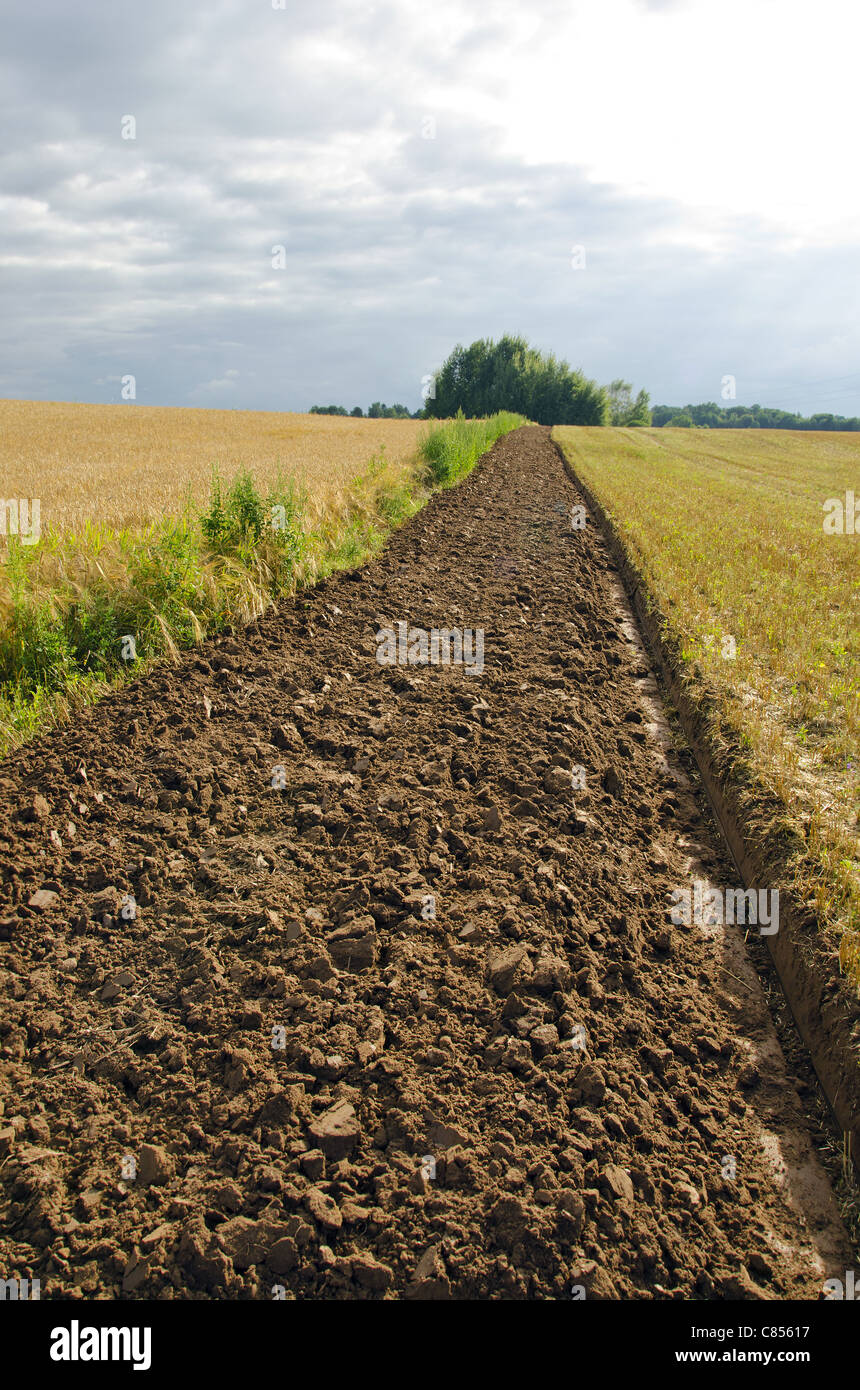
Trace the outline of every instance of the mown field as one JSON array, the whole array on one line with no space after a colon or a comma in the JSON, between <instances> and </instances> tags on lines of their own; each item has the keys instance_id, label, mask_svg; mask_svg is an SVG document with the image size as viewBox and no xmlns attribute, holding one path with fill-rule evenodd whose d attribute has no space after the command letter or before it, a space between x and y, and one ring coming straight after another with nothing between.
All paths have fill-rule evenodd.
<instances>
[{"instance_id":1,"label":"mown field","mask_svg":"<svg viewBox=\"0 0 860 1390\"><path fill-rule=\"evenodd\" d=\"M418 422L301 415L0 401L0 498L39 504L40 533L31 545L22 520L19 534L0 537L0 750L8 749L71 712L150 660L173 654L232 624L251 620L279 597L338 568L359 564L378 549L391 528L420 508L434 488L455 482L500 435L520 423L520 417L501 414L487 421ZM6 509L4 530L15 530Z\"/></svg>"},{"instance_id":2,"label":"mown field","mask_svg":"<svg viewBox=\"0 0 860 1390\"><path fill-rule=\"evenodd\" d=\"M860 946L860 865L858 857L860 794L860 535L825 533L824 502L852 490L860 497L860 440L849 434L746 430L646 429L558 429L553 433L576 470L604 505L622 542L666 622L666 635L677 651L693 690L713 700L710 729L716 745L739 750L734 769L740 778L750 775L780 802L806 845L795 865L803 895L839 934L842 965L858 971Z\"/></svg>"}]
</instances>

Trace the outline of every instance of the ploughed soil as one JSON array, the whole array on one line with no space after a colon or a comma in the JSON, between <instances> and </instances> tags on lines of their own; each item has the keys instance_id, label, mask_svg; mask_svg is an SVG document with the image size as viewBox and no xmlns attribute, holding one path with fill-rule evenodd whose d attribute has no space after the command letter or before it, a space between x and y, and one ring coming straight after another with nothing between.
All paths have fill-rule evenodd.
<instances>
[{"instance_id":1,"label":"ploughed soil","mask_svg":"<svg viewBox=\"0 0 860 1390\"><path fill-rule=\"evenodd\" d=\"M851 1255L739 930L672 925L668 895L698 874L735 885L696 793L653 708L653 679L618 595L617 576L595 527L571 528L576 493L545 430L533 427L501 439L462 486L437 495L365 569L336 576L249 626L135 682L0 766L0 1059L0 1275L39 1278L44 1298L819 1298L823 1279L842 1276ZM376 631L401 621L418 628L484 629L484 667L378 664Z\"/></svg>"}]
</instances>

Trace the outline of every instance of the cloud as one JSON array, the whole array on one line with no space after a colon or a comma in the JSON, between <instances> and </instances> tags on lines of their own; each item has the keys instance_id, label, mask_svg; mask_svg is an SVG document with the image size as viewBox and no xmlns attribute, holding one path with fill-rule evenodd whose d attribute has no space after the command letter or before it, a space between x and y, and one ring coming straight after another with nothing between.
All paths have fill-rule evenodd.
<instances>
[{"instance_id":1,"label":"cloud","mask_svg":"<svg viewBox=\"0 0 860 1390\"><path fill-rule=\"evenodd\" d=\"M849 216L834 227L823 204L812 221L734 194L755 181L731 182L732 153L702 147L695 179L673 160L671 142L636 180L624 174L627 146L645 151L659 70L634 71L622 28L613 51L598 43L613 16L663 34L671 58L701 8L606 0L607 7L539 0L528 8L512 1L371 4L334 0L280 10L233 0L127 6L8 2L0 71L0 120L18 136L0 150L0 293L0 395L115 401L123 374L136 375L138 403L301 409L321 400L421 402L421 380L459 340L519 331L603 381L622 374L666 401L715 398L724 372L738 376L738 397L815 408L819 393L834 392L825 408L860 414L860 387L845 379L860 346L860 334L844 286L856 259L855 224ZM570 93L594 92L604 83L604 103L568 126ZM770 0L747 0L748 34L764 35ZM775 138L765 110L742 153ZM676 112L676 130L713 129L698 112ZM599 125L613 102L619 117L612 144ZM586 247L586 269L571 268L572 245ZM122 139L122 117L135 116L136 139ZM704 47L683 90L701 80ZM285 247L284 267L272 265L277 245ZM662 104L653 130L670 119ZM619 92L618 70L634 85ZM847 175L840 196L854 197Z\"/></svg>"}]
</instances>

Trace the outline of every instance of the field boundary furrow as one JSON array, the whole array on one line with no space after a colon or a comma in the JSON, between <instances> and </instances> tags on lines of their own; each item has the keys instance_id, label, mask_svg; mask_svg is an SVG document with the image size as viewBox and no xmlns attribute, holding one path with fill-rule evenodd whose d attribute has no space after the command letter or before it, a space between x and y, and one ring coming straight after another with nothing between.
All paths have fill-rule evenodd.
<instances>
[{"instance_id":1,"label":"field boundary furrow","mask_svg":"<svg viewBox=\"0 0 860 1390\"><path fill-rule=\"evenodd\" d=\"M829 947L813 913L800 899L789 883L780 883L780 931L767 938L770 953L793 1017L832 1112L844 1138L846 1156L860 1172L860 1007L847 979L840 974L838 952ZM768 815L750 816L749 805L741 806L737 787L725 772L727 759L718 756L710 738L706 696L686 685L664 635L668 624L599 499L554 441L566 473L581 491L618 568L641 631L687 737L717 821L745 886L771 880L783 853L771 830ZM768 796L763 787L758 793L763 803Z\"/></svg>"}]
</instances>

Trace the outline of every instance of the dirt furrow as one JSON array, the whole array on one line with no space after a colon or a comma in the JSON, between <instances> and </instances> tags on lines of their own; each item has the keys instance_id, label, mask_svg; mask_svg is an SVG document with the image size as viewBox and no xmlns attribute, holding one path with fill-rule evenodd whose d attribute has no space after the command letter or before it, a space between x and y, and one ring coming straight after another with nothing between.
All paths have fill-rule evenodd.
<instances>
[{"instance_id":1,"label":"dirt furrow","mask_svg":"<svg viewBox=\"0 0 860 1390\"><path fill-rule=\"evenodd\" d=\"M544 429L527 428L500 441L461 487L439 495L362 571L337 576L253 625L115 693L70 728L45 739L0 767L0 986L3 990L0 1179L5 1207L0 1273L40 1278L41 1297L818 1298L824 1278L843 1275L851 1255L738 929L671 923L669 893L698 879L735 886L661 720L653 681L597 530L570 526L576 494ZM435 664L434 630L466 630L465 663ZM383 665L407 632L416 663Z\"/></svg>"}]
</instances>

